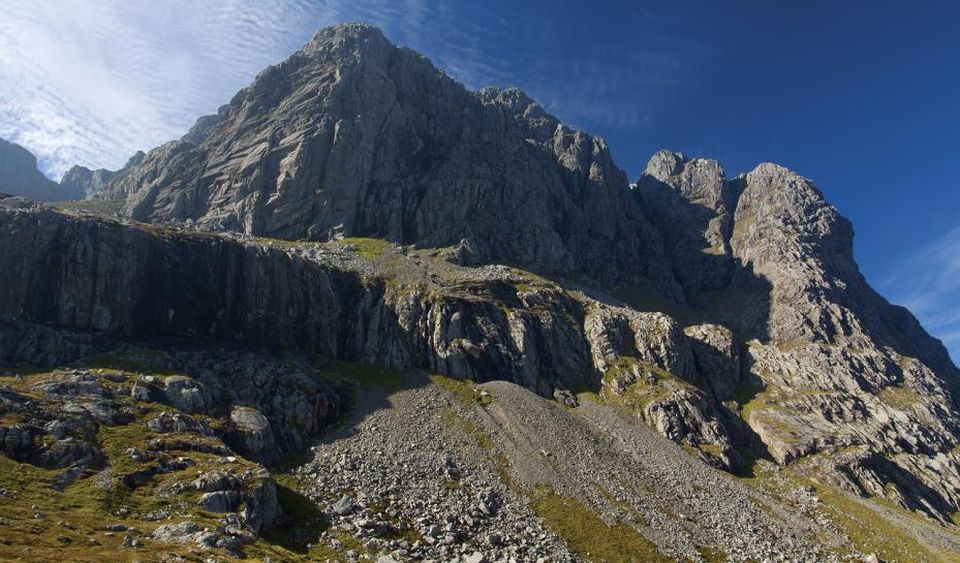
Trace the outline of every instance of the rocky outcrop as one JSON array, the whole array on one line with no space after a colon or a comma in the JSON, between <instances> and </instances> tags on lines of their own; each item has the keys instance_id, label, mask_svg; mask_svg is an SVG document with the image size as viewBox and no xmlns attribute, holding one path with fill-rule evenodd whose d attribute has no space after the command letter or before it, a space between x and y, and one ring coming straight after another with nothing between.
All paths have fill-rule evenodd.
<instances>
[{"instance_id":1,"label":"rocky outcrop","mask_svg":"<svg viewBox=\"0 0 960 563\"><path fill-rule=\"evenodd\" d=\"M806 456L863 447L866 454L887 460L872 464L868 474L853 457L847 470L832 468L825 473L847 475L839 483L855 483L858 478L903 481L901 473L913 475L922 486L901 487L908 494L876 492L867 482L847 487L860 493L869 489L906 507L939 506L933 511L940 516L957 492L937 477L945 467L955 468L957 461L951 452L958 439L956 402L957 373L941 344L928 336L905 310L889 304L866 284L853 259L851 226L808 179L775 164L762 164L748 174L727 181L718 163L663 151L655 155L633 191L656 212L657 222L674 257L674 268L698 317L730 328L704 330L711 325L687 326L686 333L693 339L698 368L712 374L712 391L721 402L735 400L743 418L777 461L785 464ZM901 468L908 460L936 454L940 470L925 470L926 462L911 463L909 471ZM737 339L748 344L741 350L732 344ZM928 404L919 397L936 397Z\"/></svg>"},{"instance_id":2,"label":"rocky outcrop","mask_svg":"<svg viewBox=\"0 0 960 563\"><path fill-rule=\"evenodd\" d=\"M73 219L45 209L26 206L2 214L4 264L20 266L22 274L10 279L0 318L56 325L116 336L138 338L167 334L207 338L278 343L335 355L336 343L334 325L339 305L330 289L330 274L302 260L292 259L283 251L178 233L127 228L117 223Z\"/></svg>"},{"instance_id":3,"label":"rocky outcrop","mask_svg":"<svg viewBox=\"0 0 960 563\"><path fill-rule=\"evenodd\" d=\"M115 176L116 172L104 169L91 170L82 166L76 165L71 168L65 173L60 182L61 188L75 194L83 194L83 198L100 190Z\"/></svg>"},{"instance_id":4,"label":"rocky outcrop","mask_svg":"<svg viewBox=\"0 0 960 563\"><path fill-rule=\"evenodd\" d=\"M0 139L0 193L22 196L39 201L64 201L84 198L84 192L70 185L62 186L46 177L38 168L36 157L26 149L17 144Z\"/></svg>"},{"instance_id":5,"label":"rocky outcrop","mask_svg":"<svg viewBox=\"0 0 960 563\"><path fill-rule=\"evenodd\" d=\"M273 460L277 458L275 438L269 420L261 413L254 408L238 406L233 409L230 415L230 420L233 426L233 441L239 445L238 449L247 455L255 459L268 459Z\"/></svg>"},{"instance_id":6,"label":"rocky outcrop","mask_svg":"<svg viewBox=\"0 0 960 563\"><path fill-rule=\"evenodd\" d=\"M737 185L727 181L723 167L716 161L703 159L688 159L681 154L661 150L651 158L645 172L635 184L633 192L643 204L652 220L663 234L664 243L678 280L683 286L689 299L696 299L701 292L720 289L727 285L736 266L730 258L731 251L729 242L737 196Z\"/></svg>"},{"instance_id":7,"label":"rocky outcrop","mask_svg":"<svg viewBox=\"0 0 960 563\"><path fill-rule=\"evenodd\" d=\"M60 184L61 188L79 196L75 199L83 199L99 193L112 181L120 181L128 172L132 168L139 164L147 156L141 150L128 159L127 163L119 170L96 169L92 170L83 166L76 165L69 169L61 179Z\"/></svg>"},{"instance_id":8,"label":"rocky outcrop","mask_svg":"<svg viewBox=\"0 0 960 563\"><path fill-rule=\"evenodd\" d=\"M376 363L398 369L417 367L474 380L507 379L551 397L556 391L601 387L603 396L624 405L671 439L698 448L707 461L730 470L739 467L741 451L757 436L780 464L832 449L860 446L889 455L917 456L911 466L921 480L935 480L935 472L925 476L923 457L951 451L958 433L950 380L920 360L898 355L895 341L881 348L863 330L823 343L787 323L822 306L801 294L771 301L769 326L747 326L748 334L763 334L741 349L736 332L713 323L682 326L666 315L607 305L503 267L464 268L430 258L429 253L393 249L381 258L361 257L355 247L340 244L276 246L255 240L73 217L13 200L0 216L3 244L0 264L16 264L23 275L6 283L13 298L0 306L0 320L92 331L113 339L170 336L222 340L316 352L327 357ZM290 389L307 389L306 394L287 397L294 410L263 402L249 403L257 417L238 415L230 443L255 459L269 461L302 446L318 413L330 413L329 403L303 381L271 391L286 396ZM730 244L734 273L724 290L751 295L760 285L743 273L757 269L775 295L797 281L796 274L780 278L769 255L758 251L747 237L755 225L735 222ZM232 396L210 389L201 369L196 377L147 382L143 392L187 412L205 412L217 405L236 404ZM936 499L903 501L910 506L947 506L955 493L947 491ZM748 205L759 192L748 182L737 215L749 221ZM843 319L858 323L854 310L864 310L863 296L853 295ZM803 285L822 299L816 280ZM928 404L910 398L923 395L937 398ZM764 244L776 238L770 233L760 239ZM928 485L922 496L939 489Z\"/></svg>"},{"instance_id":9,"label":"rocky outcrop","mask_svg":"<svg viewBox=\"0 0 960 563\"><path fill-rule=\"evenodd\" d=\"M873 471L891 482L903 481L893 469L914 456L942 456L942 463L955 469L959 460L951 453L960 438L956 405L958 376L942 345L928 336L904 309L890 305L867 285L853 260L851 224L829 205L810 181L782 167L766 163L739 180L743 187L734 220L731 247L739 262L770 283L770 309L764 337L747 347L751 370L765 385L749 414L748 422L764 439L776 459L785 462L796 457L826 450L865 446L872 452L884 454L889 463L872 463ZM905 487L906 494L891 494L892 499L910 508L925 505L947 506L956 495L960 483L942 480L940 471L928 471L921 462L909 470L925 487ZM851 468L849 475L864 474ZM930 493L946 486L944 493Z\"/></svg>"},{"instance_id":10,"label":"rocky outcrop","mask_svg":"<svg viewBox=\"0 0 960 563\"><path fill-rule=\"evenodd\" d=\"M736 447L744 431L738 418L721 405L714 387L724 388L730 373L712 371L716 364L728 366L736 363L736 351L731 347L710 349L709 353L703 351L703 341L687 337L676 321L661 313L639 313L630 309L596 305L585 318L585 328L596 370L601 374L601 395L634 411L639 417L671 440L698 448L705 461L729 470L738 470L741 466L741 459ZM717 330L702 328L694 334L701 337L708 333L723 346L722 336L716 335Z\"/></svg>"}]
</instances>

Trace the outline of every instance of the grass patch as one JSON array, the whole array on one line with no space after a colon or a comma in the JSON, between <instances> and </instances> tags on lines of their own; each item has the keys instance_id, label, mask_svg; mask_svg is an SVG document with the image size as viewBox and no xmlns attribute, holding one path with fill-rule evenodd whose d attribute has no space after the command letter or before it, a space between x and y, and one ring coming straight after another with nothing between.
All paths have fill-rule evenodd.
<instances>
[{"instance_id":1,"label":"grass patch","mask_svg":"<svg viewBox=\"0 0 960 563\"><path fill-rule=\"evenodd\" d=\"M453 378L446 376L432 373L429 377L434 384L451 394L460 403L465 407L470 407L477 404L485 407L493 403L493 397L489 392L482 390L477 390L470 381Z\"/></svg>"},{"instance_id":2,"label":"grass patch","mask_svg":"<svg viewBox=\"0 0 960 563\"><path fill-rule=\"evenodd\" d=\"M723 563L729 560L721 551L705 546L697 546L696 549L698 553L705 562L710 563Z\"/></svg>"},{"instance_id":3,"label":"grass patch","mask_svg":"<svg viewBox=\"0 0 960 563\"><path fill-rule=\"evenodd\" d=\"M337 242L347 245L353 246L361 257L368 260L374 260L379 257L390 248L394 247L393 243L385 240L372 238L348 237L338 240Z\"/></svg>"},{"instance_id":4,"label":"grass patch","mask_svg":"<svg viewBox=\"0 0 960 563\"><path fill-rule=\"evenodd\" d=\"M308 248L316 244L315 242L300 240L290 240L265 237L258 237L256 240L262 244L273 248L290 249L297 249Z\"/></svg>"},{"instance_id":5,"label":"grass patch","mask_svg":"<svg viewBox=\"0 0 960 563\"><path fill-rule=\"evenodd\" d=\"M350 362L338 361L325 366L322 370L324 376L354 382L363 389L369 389L376 386L389 393L395 392L405 388L409 385L412 373L393 370L382 366L357 362Z\"/></svg>"},{"instance_id":6,"label":"grass patch","mask_svg":"<svg viewBox=\"0 0 960 563\"><path fill-rule=\"evenodd\" d=\"M157 459L187 457L195 463L182 470L148 476L132 488L123 479L130 474L151 468L157 461L134 462L127 451L131 446L150 453L150 441L161 436L146 427L145 420L171 407L155 403L137 403L124 394L115 399L129 406L137 417L127 424L96 427L95 439L106 460L106 464L87 471L60 491L50 486L64 469L46 469L14 461L0 454L0 489L4 490L0 503L0 560L59 561L127 561L159 558L197 560L197 547L192 545L168 545L153 540L150 535L159 524L191 520L204 527L216 528L222 515L204 512L195 505L200 493L191 489L173 493L175 482L187 484L203 472L225 468L218 454L170 450L155 454ZM129 375L128 371L155 372L155 368L138 361L109 355L90 357L85 364L95 369ZM289 553L262 540L244 548L248 555L259 553L281 560L295 560ZM20 385L31 386L60 372L26 373L16 370L24 379L8 378ZM162 435L164 440L173 443L181 440L220 445L216 438L175 434ZM256 465L238 457L230 466L239 474ZM121 523L137 530L107 534L104 525ZM144 517L161 510L171 513L174 519L156 521ZM126 535L138 538L143 547L136 549L122 547ZM107 379L100 380L107 387L118 385ZM94 474L105 468L109 470L102 478Z\"/></svg>"},{"instance_id":7,"label":"grass patch","mask_svg":"<svg viewBox=\"0 0 960 563\"><path fill-rule=\"evenodd\" d=\"M460 490L463 486L461 482L447 477L442 477L440 481L441 486L449 491L453 491Z\"/></svg>"},{"instance_id":8,"label":"grass patch","mask_svg":"<svg viewBox=\"0 0 960 563\"><path fill-rule=\"evenodd\" d=\"M611 526L606 524L594 513L576 499L564 497L549 488L541 488L534 492L533 508L552 530L565 540L569 548L578 555L588 560L611 562L609 563L642 561L651 563L673 561L658 550L656 545L630 526L620 523Z\"/></svg>"},{"instance_id":9,"label":"grass patch","mask_svg":"<svg viewBox=\"0 0 960 563\"><path fill-rule=\"evenodd\" d=\"M882 499L857 499L839 490L815 481L803 474L801 468L778 470L762 469L759 463L753 467L749 477L741 477L740 481L765 491L782 502L792 488L811 486L819 500L819 509L861 553L875 553L881 560L893 562L928 561L953 561L955 557L931 551L919 542L903 523L897 522L895 517L887 517L877 508L872 508L869 504ZM888 507L900 516L917 520L918 516L890 503ZM845 547L835 548L840 557L850 555L850 549Z\"/></svg>"},{"instance_id":10,"label":"grass patch","mask_svg":"<svg viewBox=\"0 0 960 563\"><path fill-rule=\"evenodd\" d=\"M652 403L666 399L676 390L680 388L693 386L670 373L650 363L630 357L620 356L616 362L605 371L602 379L603 383L600 396L604 400L638 413L643 413ZM622 393L616 393L612 390L616 385L616 380L621 377L628 376L632 377L633 370L638 370L639 374L634 382L629 384Z\"/></svg>"},{"instance_id":11,"label":"grass patch","mask_svg":"<svg viewBox=\"0 0 960 563\"><path fill-rule=\"evenodd\" d=\"M749 403L759 395L765 388L763 382L757 377L752 374L747 374L739 383L734 392L734 397L737 403L742 407Z\"/></svg>"},{"instance_id":12,"label":"grass patch","mask_svg":"<svg viewBox=\"0 0 960 563\"><path fill-rule=\"evenodd\" d=\"M494 444L491 438L473 421L459 416L448 408L442 410L440 416L443 423L448 426L460 426L465 433L473 437L482 449L490 451L494 450Z\"/></svg>"},{"instance_id":13,"label":"grass patch","mask_svg":"<svg viewBox=\"0 0 960 563\"><path fill-rule=\"evenodd\" d=\"M48 205L57 209L67 211L82 212L113 217L123 208L126 200L90 199L82 200L51 202Z\"/></svg>"},{"instance_id":14,"label":"grass patch","mask_svg":"<svg viewBox=\"0 0 960 563\"><path fill-rule=\"evenodd\" d=\"M901 386L889 386L881 389L878 394L879 398L884 402L893 407L900 410L911 410L918 404L923 402L923 396L915 390Z\"/></svg>"},{"instance_id":15,"label":"grass patch","mask_svg":"<svg viewBox=\"0 0 960 563\"><path fill-rule=\"evenodd\" d=\"M169 370L162 369L157 363L160 355L152 358L148 356L134 357L112 353L105 353L88 357L83 360L83 364L90 369L99 369L110 370L118 372L140 373L154 375L183 375Z\"/></svg>"},{"instance_id":16,"label":"grass patch","mask_svg":"<svg viewBox=\"0 0 960 563\"><path fill-rule=\"evenodd\" d=\"M945 556L931 552L918 542L916 538L899 525L883 517L875 510L841 492L822 485L815 487L816 493L825 507L825 512L859 550L865 553L876 553L883 561L946 561L950 560Z\"/></svg>"},{"instance_id":17,"label":"grass patch","mask_svg":"<svg viewBox=\"0 0 960 563\"><path fill-rule=\"evenodd\" d=\"M897 361L897 364L901 371L907 371L912 368L912 367L917 360L914 358L906 356L900 356Z\"/></svg>"},{"instance_id":18,"label":"grass patch","mask_svg":"<svg viewBox=\"0 0 960 563\"><path fill-rule=\"evenodd\" d=\"M762 410L788 410L779 403L784 399L782 391L775 387L766 386L755 376L751 374L742 381L735 391L735 398L741 407L740 412L741 420L749 422L751 413Z\"/></svg>"}]
</instances>

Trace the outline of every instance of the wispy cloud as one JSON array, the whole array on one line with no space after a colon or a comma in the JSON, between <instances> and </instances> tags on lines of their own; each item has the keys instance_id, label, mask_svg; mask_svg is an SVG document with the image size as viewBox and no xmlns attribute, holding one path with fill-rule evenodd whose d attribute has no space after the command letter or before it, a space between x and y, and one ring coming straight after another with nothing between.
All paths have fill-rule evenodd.
<instances>
[{"instance_id":1,"label":"wispy cloud","mask_svg":"<svg viewBox=\"0 0 960 563\"><path fill-rule=\"evenodd\" d=\"M282 59L307 39L323 21L326 13L312 2L285 0L268 4L251 0L229 0L217 2L122 0L5 0L0 7L0 136L22 143L38 155L45 170L55 176L74 163L96 166L118 166L136 150L147 149L183 134L197 116L214 111L264 67Z\"/></svg>"},{"instance_id":2,"label":"wispy cloud","mask_svg":"<svg viewBox=\"0 0 960 563\"><path fill-rule=\"evenodd\" d=\"M960 360L960 226L929 245L914 257L899 265L882 286L893 296L893 300L907 307L916 314L926 328L941 339L948 348L955 362Z\"/></svg>"}]
</instances>

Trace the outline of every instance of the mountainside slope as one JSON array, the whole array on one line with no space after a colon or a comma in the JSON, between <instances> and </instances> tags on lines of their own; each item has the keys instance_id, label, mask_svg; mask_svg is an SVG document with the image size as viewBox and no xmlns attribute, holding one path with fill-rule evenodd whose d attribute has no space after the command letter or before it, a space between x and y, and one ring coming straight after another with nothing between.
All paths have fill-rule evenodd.
<instances>
[{"instance_id":1,"label":"mountainside slope","mask_svg":"<svg viewBox=\"0 0 960 563\"><path fill-rule=\"evenodd\" d=\"M565 127L516 89L469 92L411 50L395 47L371 26L347 24L322 30L289 60L268 69L214 116L202 117L186 136L137 158L101 186L94 202L122 206L122 216L104 218L97 205L52 209L16 198L0 199L0 269L16 273L0 280L0 364L61 365L126 342L175 341L314 354L324 362L363 362L347 379L359 383L383 366L404 372L418 369L484 384L441 383L469 400L471 430L508 460L511 470L483 486L490 490L518 485L516 501L529 497L552 532L531 541L564 558L589 550L558 514L579 507L640 551L652 540L659 555L706 559L714 548L736 561L781 552L798 561L829 553L878 551L887 560L933 559L957 551L954 518L960 507L960 418L957 371L944 350L905 309L891 305L867 285L853 258L852 227L808 179L772 163L730 180L719 163L661 150L633 186L612 161L603 140ZM374 488L395 478L391 441L374 455L386 475L368 467L356 475L336 455L356 455L352 431L393 415L364 411L358 394L359 420L317 445L315 464L302 465L302 489L334 515L343 490ZM753 479L698 498L711 506L685 520L662 506L652 511L642 482L616 476L661 445L640 422L674 443L662 455L676 502L693 493L683 480L714 479L713 467ZM717 513L744 509L741 485L770 486L791 499L782 524L809 531L824 523L809 490L831 501L833 526L782 541L779 523L764 523L756 553L739 541L753 536ZM367 503L429 520L421 556L466 555L461 525L388 497ZM432 392L399 394L398 411L439 400ZM371 508L343 523L351 529L380 530ZM580 458L551 453L563 448L539 423L576 443ZM873 526L898 540L880 545L858 535ZM410 464L427 467L432 449L410 454ZM487 478L498 464L467 455ZM558 500L544 485L577 498ZM275 446L267 458L274 459L291 448ZM608 456L615 468L588 461ZM260 424L256 444L270 442ZM504 380L555 401L552 405Z\"/></svg>"}]
</instances>

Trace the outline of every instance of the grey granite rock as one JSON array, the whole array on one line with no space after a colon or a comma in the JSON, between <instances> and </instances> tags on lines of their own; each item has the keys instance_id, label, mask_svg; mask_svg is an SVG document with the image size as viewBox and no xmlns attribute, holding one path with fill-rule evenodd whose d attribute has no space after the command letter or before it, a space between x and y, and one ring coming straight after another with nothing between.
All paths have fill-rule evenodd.
<instances>
[{"instance_id":1,"label":"grey granite rock","mask_svg":"<svg viewBox=\"0 0 960 563\"><path fill-rule=\"evenodd\" d=\"M482 240L483 260L515 261L540 272L631 279L650 277L669 291L674 282L663 258L659 235L629 193L625 174L614 165L604 140L569 129L516 89L469 92L417 53L392 45L378 30L357 23L324 29L289 59L262 72L251 85L237 94L215 117L203 118L185 138L150 151L142 163L105 187L97 197L127 199L126 212L136 219L151 221L188 220L205 229L229 229L273 238L326 240L340 236L370 236L433 247L453 246L464 239Z\"/></svg>"},{"instance_id":2,"label":"grey granite rock","mask_svg":"<svg viewBox=\"0 0 960 563\"><path fill-rule=\"evenodd\" d=\"M104 169L91 170L85 167L77 165L69 169L60 180L60 188L66 190L73 194L79 195L78 199L91 195L104 187L116 174L116 172Z\"/></svg>"},{"instance_id":3,"label":"grey granite rock","mask_svg":"<svg viewBox=\"0 0 960 563\"><path fill-rule=\"evenodd\" d=\"M269 420L261 413L254 408L238 406L233 408L230 415L230 420L235 425L236 439L241 451L255 459L274 460L277 454L275 440Z\"/></svg>"}]
</instances>

